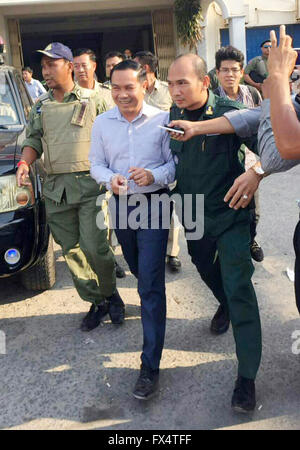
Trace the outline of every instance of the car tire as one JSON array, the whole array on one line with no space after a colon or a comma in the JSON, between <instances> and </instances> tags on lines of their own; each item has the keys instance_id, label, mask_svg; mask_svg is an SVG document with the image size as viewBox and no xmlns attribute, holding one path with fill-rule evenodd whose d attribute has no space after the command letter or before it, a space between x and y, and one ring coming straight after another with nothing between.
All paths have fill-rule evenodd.
<instances>
[{"instance_id":1,"label":"car tire","mask_svg":"<svg viewBox=\"0 0 300 450\"><path fill-rule=\"evenodd\" d=\"M53 239L50 233L47 250L45 254L39 262L32 267L22 273L21 278L22 283L25 288L29 290L40 291L50 289L54 285L56 277L55 264L55 257L53 247Z\"/></svg>"}]
</instances>

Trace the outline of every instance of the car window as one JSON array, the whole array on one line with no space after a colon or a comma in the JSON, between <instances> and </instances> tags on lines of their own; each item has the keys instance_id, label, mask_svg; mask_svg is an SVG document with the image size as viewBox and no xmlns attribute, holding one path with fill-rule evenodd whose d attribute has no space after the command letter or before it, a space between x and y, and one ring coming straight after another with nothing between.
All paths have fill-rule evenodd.
<instances>
[{"instance_id":1,"label":"car window","mask_svg":"<svg viewBox=\"0 0 300 450\"><path fill-rule=\"evenodd\" d=\"M30 111L32 106L31 100L30 100L26 89L23 83L23 81L20 75L18 74L15 75L16 79L18 88L21 98L23 108L26 119L27 120L28 120Z\"/></svg>"},{"instance_id":2,"label":"car window","mask_svg":"<svg viewBox=\"0 0 300 450\"><path fill-rule=\"evenodd\" d=\"M3 126L9 125L16 125L21 124L20 118L18 112L10 85L9 85L7 77L4 72L0 72L0 128L2 124Z\"/></svg>"}]
</instances>

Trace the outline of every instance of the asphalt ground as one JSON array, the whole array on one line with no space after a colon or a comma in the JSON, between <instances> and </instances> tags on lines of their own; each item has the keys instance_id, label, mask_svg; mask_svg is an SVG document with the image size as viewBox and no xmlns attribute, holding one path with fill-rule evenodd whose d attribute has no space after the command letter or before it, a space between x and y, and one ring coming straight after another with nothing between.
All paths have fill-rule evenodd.
<instances>
[{"instance_id":1,"label":"asphalt ground","mask_svg":"<svg viewBox=\"0 0 300 450\"><path fill-rule=\"evenodd\" d=\"M260 307L263 333L263 356L256 383L257 407L254 413L249 415L238 415L231 410L230 404L237 368L232 330L221 336L213 336L209 330L210 321L217 308L217 302L201 280L187 253L184 237L181 232L181 248L182 272L172 275L167 269L167 287L168 315L165 345L161 364L160 387L159 394L147 403L133 399L132 390L139 372L142 337L139 299L136 288L136 280L130 274L121 254L116 257L127 270L127 278L118 281L119 290L126 303L126 323L118 327L106 320L96 329L86 334L79 330L80 323L90 306L77 296L59 247L56 247L57 281L51 290L42 293L26 292L17 279L1 280L0 323L1 337L6 339L6 353L0 355L0 429L49 430L156 430L251 429L300 429L300 320L294 299L293 283L287 277L286 268L293 268L294 260L292 238L299 211L295 203L299 196L300 166L284 174L273 175L261 183L260 194L261 214L257 239L263 248L266 257L262 263L255 263L256 270L253 279ZM299 342L294 338L299 329Z\"/></svg>"}]
</instances>

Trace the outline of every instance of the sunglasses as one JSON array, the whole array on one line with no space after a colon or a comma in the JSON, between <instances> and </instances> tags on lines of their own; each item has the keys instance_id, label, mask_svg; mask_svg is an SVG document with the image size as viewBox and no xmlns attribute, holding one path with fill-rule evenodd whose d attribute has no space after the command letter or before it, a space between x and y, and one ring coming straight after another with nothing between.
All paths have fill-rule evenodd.
<instances>
[{"instance_id":1,"label":"sunglasses","mask_svg":"<svg viewBox=\"0 0 300 450\"><path fill-rule=\"evenodd\" d=\"M271 45L264 45L263 48L271 48Z\"/></svg>"}]
</instances>

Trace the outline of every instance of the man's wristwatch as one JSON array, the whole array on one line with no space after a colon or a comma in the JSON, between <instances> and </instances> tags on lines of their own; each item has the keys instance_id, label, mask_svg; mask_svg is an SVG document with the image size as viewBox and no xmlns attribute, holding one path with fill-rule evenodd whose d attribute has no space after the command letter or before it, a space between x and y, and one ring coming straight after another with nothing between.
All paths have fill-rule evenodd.
<instances>
[{"instance_id":1,"label":"man's wristwatch","mask_svg":"<svg viewBox=\"0 0 300 450\"><path fill-rule=\"evenodd\" d=\"M267 175L263 169L262 170L261 164L262 163L258 162L256 163L251 167L249 168L252 169L261 179L263 178Z\"/></svg>"}]
</instances>

